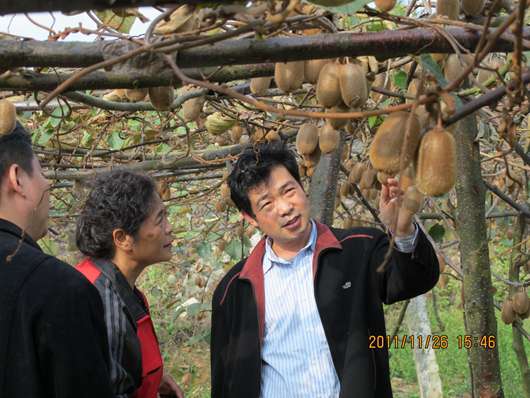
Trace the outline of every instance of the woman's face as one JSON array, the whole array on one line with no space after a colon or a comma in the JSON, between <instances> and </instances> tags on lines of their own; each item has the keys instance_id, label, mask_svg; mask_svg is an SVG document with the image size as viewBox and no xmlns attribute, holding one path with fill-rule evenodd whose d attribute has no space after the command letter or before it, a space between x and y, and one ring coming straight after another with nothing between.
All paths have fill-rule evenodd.
<instances>
[{"instance_id":1,"label":"woman's face","mask_svg":"<svg viewBox=\"0 0 530 398\"><path fill-rule=\"evenodd\" d=\"M172 254L172 243L173 239L172 232L172 228L168 221L166 208L158 194L155 193L151 206L151 211L148 217L142 224L134 241L131 254L135 261L146 266L159 262L171 260Z\"/></svg>"}]
</instances>

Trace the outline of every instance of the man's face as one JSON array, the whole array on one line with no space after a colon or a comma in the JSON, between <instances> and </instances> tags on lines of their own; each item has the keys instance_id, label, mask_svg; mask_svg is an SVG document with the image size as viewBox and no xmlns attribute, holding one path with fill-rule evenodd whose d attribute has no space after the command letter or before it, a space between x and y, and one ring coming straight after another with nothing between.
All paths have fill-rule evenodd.
<instances>
[{"instance_id":1,"label":"man's face","mask_svg":"<svg viewBox=\"0 0 530 398\"><path fill-rule=\"evenodd\" d=\"M28 226L28 233L36 240L42 238L47 232L50 205L49 196L50 183L44 176L38 159L35 155L32 161L33 172L31 176L24 173L28 181L28 184L24 184L25 193L28 201L28 205L31 206L31 214Z\"/></svg>"},{"instance_id":2,"label":"man's face","mask_svg":"<svg viewBox=\"0 0 530 398\"><path fill-rule=\"evenodd\" d=\"M307 196L300 185L284 166L278 166L273 168L267 181L249 190L248 195L255 218L245 214L244 215L249 223L259 228L262 232L270 237L276 244L281 245L304 244L307 237L307 232L310 226L309 221L309 209Z\"/></svg>"}]
</instances>

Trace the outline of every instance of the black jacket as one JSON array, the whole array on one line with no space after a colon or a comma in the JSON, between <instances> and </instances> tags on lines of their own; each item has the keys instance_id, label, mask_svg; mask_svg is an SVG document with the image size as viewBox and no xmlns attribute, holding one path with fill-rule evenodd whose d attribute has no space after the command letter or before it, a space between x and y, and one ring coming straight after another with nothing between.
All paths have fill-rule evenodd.
<instances>
[{"instance_id":1,"label":"black jacket","mask_svg":"<svg viewBox=\"0 0 530 398\"><path fill-rule=\"evenodd\" d=\"M382 262L389 245L388 237L379 230L368 228L357 228L350 230L330 229L324 225L317 223L318 234L313 261L314 283L316 301L337 374L341 384L340 398L392 398L387 349L369 349L369 336L386 336L382 303L389 304L425 293L435 285L439 276L438 262L434 250L424 234L420 230L415 251L410 254L393 251L390 262L381 274L375 271ZM220 282L214 293L213 301L211 347L212 398L258 398L260 394L261 360L260 348L263 340L264 320L264 286L262 262L265 244L263 239L246 259L234 266Z\"/></svg>"},{"instance_id":2,"label":"black jacket","mask_svg":"<svg viewBox=\"0 0 530 398\"><path fill-rule=\"evenodd\" d=\"M0 398L90 398L107 398L112 396L109 379L108 347L103 316L103 307L97 290L78 272L70 266L42 252L38 245L27 235L22 238L22 231L13 224L0 219Z\"/></svg>"}]
</instances>

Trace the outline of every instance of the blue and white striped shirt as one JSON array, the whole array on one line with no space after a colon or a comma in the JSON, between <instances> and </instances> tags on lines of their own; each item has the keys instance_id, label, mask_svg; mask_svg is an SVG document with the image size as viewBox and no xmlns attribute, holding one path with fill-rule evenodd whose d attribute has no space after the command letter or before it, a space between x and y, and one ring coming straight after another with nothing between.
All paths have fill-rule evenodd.
<instances>
[{"instance_id":1,"label":"blue and white striped shirt","mask_svg":"<svg viewBox=\"0 0 530 398\"><path fill-rule=\"evenodd\" d=\"M334 365L315 300L312 264L317 237L316 224L312 221L311 235L306 245L289 261L280 258L273 252L271 239L267 238L263 265L265 292L265 327L263 344L261 354L262 363L261 386L261 398L338 398L340 391L340 383ZM399 251L412 252L416 244L417 227L413 236L395 240Z\"/></svg>"}]
</instances>

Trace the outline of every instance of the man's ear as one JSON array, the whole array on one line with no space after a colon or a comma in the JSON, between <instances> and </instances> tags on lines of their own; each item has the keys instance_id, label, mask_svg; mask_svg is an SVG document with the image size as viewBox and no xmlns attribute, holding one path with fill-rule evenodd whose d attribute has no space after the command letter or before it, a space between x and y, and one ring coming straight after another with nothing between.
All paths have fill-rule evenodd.
<instances>
[{"instance_id":1,"label":"man's ear","mask_svg":"<svg viewBox=\"0 0 530 398\"><path fill-rule=\"evenodd\" d=\"M24 197L26 196L23 190L23 183L20 182L23 181L23 171L18 164L12 164L9 168L7 173L7 177L8 191L10 191L18 193Z\"/></svg>"},{"instance_id":2,"label":"man's ear","mask_svg":"<svg viewBox=\"0 0 530 398\"><path fill-rule=\"evenodd\" d=\"M113 242L116 248L126 252L128 252L132 250L133 240L131 236L126 233L123 229L115 229L112 233Z\"/></svg>"},{"instance_id":3,"label":"man's ear","mask_svg":"<svg viewBox=\"0 0 530 398\"><path fill-rule=\"evenodd\" d=\"M258 227L258 224L255 218L246 212L242 211L241 214L244 220L254 227Z\"/></svg>"}]
</instances>

